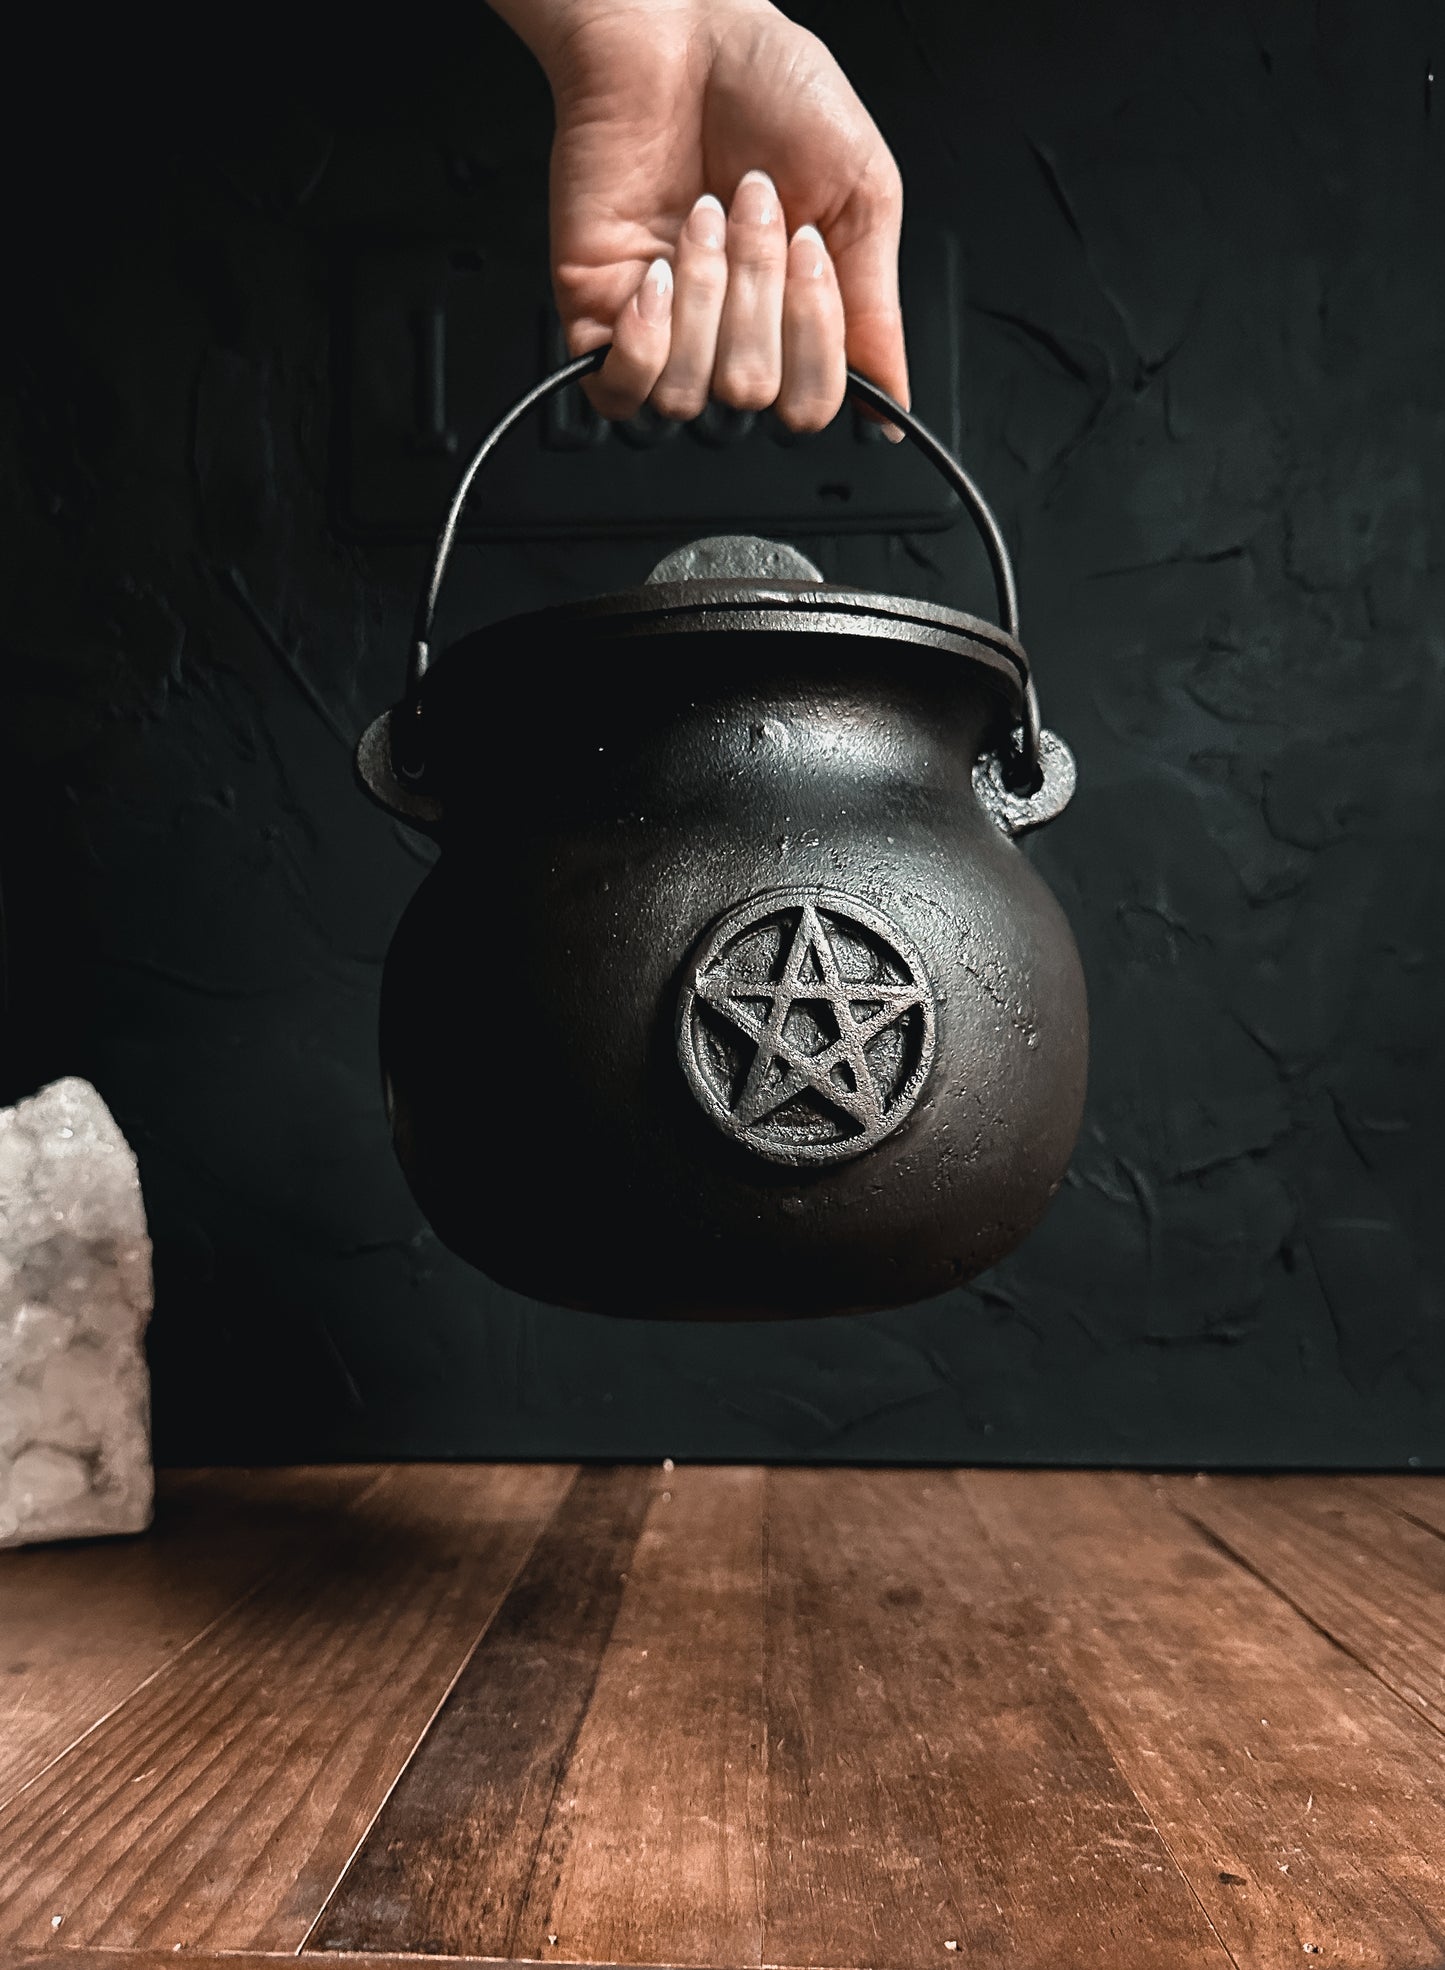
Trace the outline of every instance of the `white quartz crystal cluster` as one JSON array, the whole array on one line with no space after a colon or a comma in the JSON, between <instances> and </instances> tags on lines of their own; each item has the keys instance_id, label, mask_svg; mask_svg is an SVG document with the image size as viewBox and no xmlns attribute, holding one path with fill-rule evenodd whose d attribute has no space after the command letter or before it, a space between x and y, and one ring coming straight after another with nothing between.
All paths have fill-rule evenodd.
<instances>
[{"instance_id":1,"label":"white quartz crystal cluster","mask_svg":"<svg viewBox=\"0 0 1445 1970\"><path fill-rule=\"evenodd\" d=\"M151 1253L135 1158L101 1098L86 1081L68 1077L0 1114L0 1547L47 1539L139 1531L150 1521L153 1488L149 1427L149 1384L142 1344L151 1306Z\"/></svg>"}]
</instances>

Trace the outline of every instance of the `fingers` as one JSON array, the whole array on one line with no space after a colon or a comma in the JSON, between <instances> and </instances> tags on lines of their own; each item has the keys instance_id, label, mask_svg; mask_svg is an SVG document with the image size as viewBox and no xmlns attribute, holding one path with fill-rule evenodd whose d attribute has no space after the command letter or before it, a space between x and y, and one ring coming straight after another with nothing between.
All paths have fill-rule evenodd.
<instances>
[{"instance_id":1,"label":"fingers","mask_svg":"<svg viewBox=\"0 0 1445 1970\"><path fill-rule=\"evenodd\" d=\"M669 359L674 305L674 273L669 261L659 258L652 262L633 297L624 307L615 324L611 352L589 386L587 395L602 415L616 420L631 417L651 395Z\"/></svg>"},{"instance_id":2,"label":"fingers","mask_svg":"<svg viewBox=\"0 0 1445 1970\"><path fill-rule=\"evenodd\" d=\"M788 242L780 201L771 179L761 171L750 171L739 183L728 217L727 248L727 288L721 316L713 388L721 401L739 410L761 411L775 403L783 380L782 307L787 272Z\"/></svg>"},{"instance_id":3,"label":"fingers","mask_svg":"<svg viewBox=\"0 0 1445 1970\"><path fill-rule=\"evenodd\" d=\"M655 408L667 417L686 421L701 415L707 403L715 365L723 305L728 286L727 221L721 203L710 194L696 201L678 240L670 354L651 398Z\"/></svg>"},{"instance_id":4,"label":"fingers","mask_svg":"<svg viewBox=\"0 0 1445 1970\"><path fill-rule=\"evenodd\" d=\"M898 258L903 202L901 177L885 152L884 161L857 192L829 234L845 315L847 360L906 407L910 404L909 378L899 295Z\"/></svg>"},{"instance_id":5,"label":"fingers","mask_svg":"<svg viewBox=\"0 0 1445 1970\"><path fill-rule=\"evenodd\" d=\"M686 421L701 415L711 394L740 411L773 409L789 428L801 432L822 430L838 412L846 394L845 301L835 264L817 228L804 225L789 241L780 200L768 176L750 171L739 184L729 214L711 194L697 200L678 237L675 264L654 259L615 323L611 354L587 387L595 407L608 418L629 418L647 401L665 417Z\"/></svg>"},{"instance_id":6,"label":"fingers","mask_svg":"<svg viewBox=\"0 0 1445 1970\"><path fill-rule=\"evenodd\" d=\"M843 305L834 269L820 233L809 225L796 232L788 252L782 316L782 381L775 407L779 419L793 431L821 431L840 410L846 391Z\"/></svg>"}]
</instances>

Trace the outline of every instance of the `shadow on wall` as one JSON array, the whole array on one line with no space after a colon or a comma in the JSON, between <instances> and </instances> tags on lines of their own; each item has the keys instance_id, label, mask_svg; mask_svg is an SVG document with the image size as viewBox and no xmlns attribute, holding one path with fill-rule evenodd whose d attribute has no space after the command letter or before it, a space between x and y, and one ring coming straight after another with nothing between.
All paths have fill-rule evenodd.
<instances>
[{"instance_id":1,"label":"shadow on wall","mask_svg":"<svg viewBox=\"0 0 1445 1970\"><path fill-rule=\"evenodd\" d=\"M1045 1226L1014 1259L971 1289L894 1316L753 1330L655 1327L541 1310L460 1267L421 1224L391 1159L374 1067L378 971L393 925L430 854L355 793L349 750L364 721L393 695L419 547L342 538L330 525L338 271L356 239L462 237L542 268L547 107L541 81L494 20L384 48L293 23L283 66L264 34L184 92L133 42L90 47L61 148L43 146L43 104L11 127L13 232L27 300L7 321L14 392L0 468L15 575L4 629L3 868L12 943L11 1088L74 1071L94 1079L138 1149L158 1250L153 1349L159 1448L172 1459L431 1454L1382 1464L1445 1463L1440 1002L1442 805L1441 120L1426 88L1431 10L1234 1L1178 17L1129 1L1096 18L1041 0L999 14L913 0L880 41L872 6L812 10L899 149L914 211L962 242L964 449L1018 549L1029 644L1083 776L1071 816L1033 852L1074 920L1092 986L1096 1066L1075 1167ZM461 623L635 579L670 542L599 542L468 548L450 605ZM809 542L830 576L965 603L979 591L961 531ZM924 414L943 379L915 378Z\"/></svg>"}]
</instances>

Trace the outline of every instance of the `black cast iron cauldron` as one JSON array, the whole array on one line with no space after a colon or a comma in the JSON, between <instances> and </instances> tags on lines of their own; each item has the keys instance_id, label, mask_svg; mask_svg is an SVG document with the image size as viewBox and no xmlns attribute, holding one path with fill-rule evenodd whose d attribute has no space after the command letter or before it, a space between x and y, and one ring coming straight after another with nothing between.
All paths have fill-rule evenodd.
<instances>
[{"instance_id":1,"label":"black cast iron cauldron","mask_svg":"<svg viewBox=\"0 0 1445 1970\"><path fill-rule=\"evenodd\" d=\"M1073 760L1040 724L1006 548L987 505L946 448L875 386L850 374L851 393L897 422L958 489L982 531L995 576L1003 628L944 607L831 585L795 550L746 537L704 541L667 558L640 587L491 624L428 661L435 604L467 490L496 443L532 407L600 364L602 350L557 371L503 417L462 476L420 605L405 699L364 734L357 760L364 785L385 808L441 841L442 855L401 920L385 967L380 1028L385 1087L396 1150L419 1204L445 1243L503 1283L554 1304L660 1317L778 1317L882 1308L938 1294L1001 1258L1032 1228L1061 1182L1079 1126L1087 1059L1086 993L1064 914L1013 839L1061 812L1073 789Z\"/></svg>"}]
</instances>

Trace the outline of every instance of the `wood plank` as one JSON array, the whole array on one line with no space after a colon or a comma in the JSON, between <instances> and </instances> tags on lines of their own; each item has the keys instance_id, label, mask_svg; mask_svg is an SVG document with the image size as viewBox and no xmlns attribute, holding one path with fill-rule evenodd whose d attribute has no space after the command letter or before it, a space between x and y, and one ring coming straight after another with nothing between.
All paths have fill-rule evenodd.
<instances>
[{"instance_id":1,"label":"wood plank","mask_svg":"<svg viewBox=\"0 0 1445 1970\"><path fill-rule=\"evenodd\" d=\"M1042 1645L1048 1624L993 1553L944 1472L778 1471L770 1479L767 1665L768 1805L765 1960L871 1964L883 1970L961 1963L1024 1970L1229 1961L1082 1704Z\"/></svg>"},{"instance_id":2,"label":"wood plank","mask_svg":"<svg viewBox=\"0 0 1445 1970\"><path fill-rule=\"evenodd\" d=\"M905 1472L762 1472L692 1469L667 1478L671 1499L630 1494L649 1510L639 1538L613 1476L590 1519L553 1529L420 1750L319 1927L312 1946L597 1960L916 1966L969 1960L1019 1969L1227 1959L1078 1702L1030 1646L1037 1625L942 1478Z\"/></svg>"},{"instance_id":3,"label":"wood plank","mask_svg":"<svg viewBox=\"0 0 1445 1970\"><path fill-rule=\"evenodd\" d=\"M1445 1776L1438 1737L1375 1678L1308 1623L1173 1507L1184 1488L1195 1501L1205 1486L1185 1479L1172 1486L1124 1475L992 1471L957 1474L952 1480L1012 1573L1047 1612L1050 1647L1091 1713L1241 1970L1276 1970L1319 1953L1323 1961L1386 1970L1439 1965L1445 1933Z\"/></svg>"},{"instance_id":4,"label":"wood plank","mask_svg":"<svg viewBox=\"0 0 1445 1970\"><path fill-rule=\"evenodd\" d=\"M68 1949L59 1941L52 1947L2 1956L3 1970L177 1970L176 1952L146 1949L138 1951L85 1947ZM279 1970L279 1966L296 1966L298 1959L294 1952L183 1952L181 1970ZM339 1952L326 1954L327 1970L424 1970L428 1959L408 1954ZM446 1970L537 1970L535 1959L457 1958L440 1959ZM561 1970L632 1970L632 1966L566 1962ZM687 1970L687 1965L649 1965L646 1970ZM748 1970L720 1959L716 1970ZM804 1966L783 1967L779 1970L804 1970ZM827 1966L824 1970L845 1970L844 1966Z\"/></svg>"},{"instance_id":5,"label":"wood plank","mask_svg":"<svg viewBox=\"0 0 1445 1970\"><path fill-rule=\"evenodd\" d=\"M669 1476L650 1510L628 1568L626 1590L571 1759L537 1851L517 1930L517 1947L530 1955L607 1961L753 1965L762 1961L760 1871L766 1779L763 1707L766 1474L758 1468L689 1468Z\"/></svg>"},{"instance_id":6,"label":"wood plank","mask_svg":"<svg viewBox=\"0 0 1445 1970\"><path fill-rule=\"evenodd\" d=\"M1374 1674L1436 1730L1445 1733L1445 1538L1347 1484L1313 1477L1267 1477L1169 1489L1170 1500Z\"/></svg>"},{"instance_id":7,"label":"wood plank","mask_svg":"<svg viewBox=\"0 0 1445 1970\"><path fill-rule=\"evenodd\" d=\"M585 1468L546 1530L338 1889L307 1946L321 1950L360 1949L506 1957L527 1953L535 1938L521 1935L533 1873L610 1636L643 1520L661 1484L661 1472L639 1468Z\"/></svg>"},{"instance_id":8,"label":"wood plank","mask_svg":"<svg viewBox=\"0 0 1445 1970\"><path fill-rule=\"evenodd\" d=\"M155 1950L125 1951L84 1947L70 1950L59 1944L51 1948L3 1955L3 1970L178 1970L175 1952ZM280 1970L280 1966L297 1964L294 1952L184 1952L182 1970ZM427 1959L408 1954L329 1953L325 1960L332 1970L425 1970ZM535 1959L457 1958L444 1958L445 1970L536 1970ZM567 1963L564 1970L632 1970L628 1965ZM686 1970L686 1966L650 1965L647 1970ZM720 1961L717 1970L746 1970L746 1966L733 1966ZM777 1970L814 1970L813 1966L779 1966ZM856 1966L825 1966L823 1970L857 1970Z\"/></svg>"},{"instance_id":9,"label":"wood plank","mask_svg":"<svg viewBox=\"0 0 1445 1970\"><path fill-rule=\"evenodd\" d=\"M0 1805L180 1652L303 1541L316 1514L326 1517L378 1480L379 1466L278 1470L160 1473L154 1527L143 1537L24 1548L0 1553Z\"/></svg>"},{"instance_id":10,"label":"wood plank","mask_svg":"<svg viewBox=\"0 0 1445 1970\"><path fill-rule=\"evenodd\" d=\"M66 1942L119 1947L296 1949L446 1690L572 1478L566 1467L398 1466L347 1511L315 1515L305 1548L0 1812L0 1942L31 1947L53 1938L52 1917L61 1913Z\"/></svg>"},{"instance_id":11,"label":"wood plank","mask_svg":"<svg viewBox=\"0 0 1445 1970\"><path fill-rule=\"evenodd\" d=\"M1091 1474L716 1470L587 1472L527 1563L522 1559L572 1475L547 1471L548 1498L504 1497L507 1472L393 1471L360 1503L305 1513L287 1566L216 1622L0 1815L0 1965L155 1970L179 1942L207 1970L269 1970L297 1947L445 1684L483 1622L472 1603L488 1551L513 1541L513 1585L469 1667L360 1851L313 1939L339 1966L400 1970L448 1923L451 1965L551 1963L905 1970L953 1961L1018 1969L1211 1961L1259 1970L1312 1958L1398 1970L1445 1966L1445 1751L1429 1713L1443 1541L1425 1527L1442 1489L1430 1480L1159 1480ZM408 1938L343 1952L328 1939L370 1870L370 1913ZM429 1766L426 1842L393 1809ZM136 1545L26 1555L80 1564Z\"/></svg>"}]
</instances>

